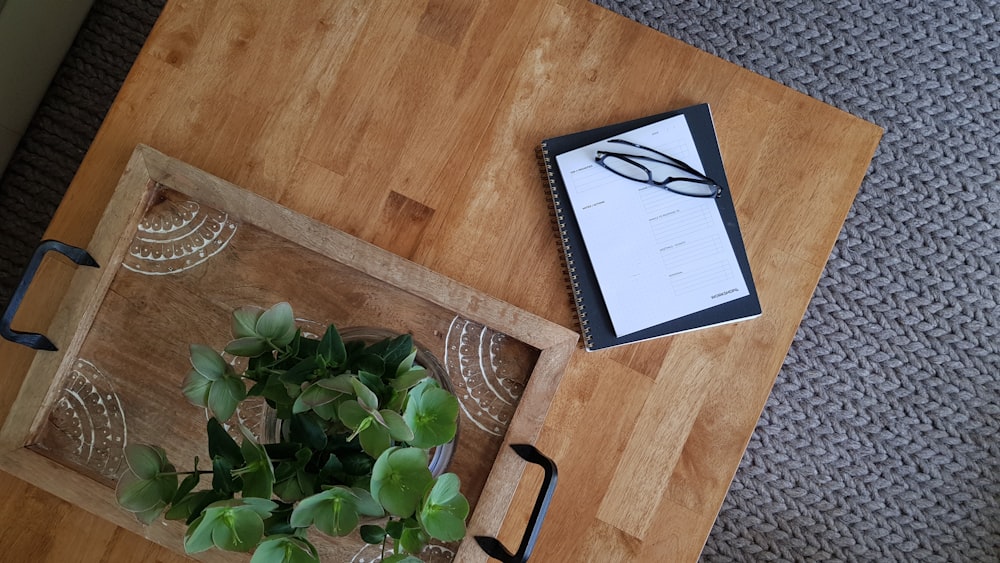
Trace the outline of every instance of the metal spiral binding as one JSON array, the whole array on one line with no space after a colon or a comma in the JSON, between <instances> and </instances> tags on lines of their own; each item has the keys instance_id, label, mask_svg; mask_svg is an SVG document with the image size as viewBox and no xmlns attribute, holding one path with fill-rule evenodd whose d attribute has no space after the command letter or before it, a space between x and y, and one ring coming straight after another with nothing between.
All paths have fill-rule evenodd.
<instances>
[{"instance_id":1,"label":"metal spiral binding","mask_svg":"<svg viewBox=\"0 0 1000 563\"><path fill-rule=\"evenodd\" d=\"M586 313L586 308L582 298L582 293L579 289L578 285L575 262L565 228L566 224L559 196L555 188L554 174L548 156L548 149L543 141L539 150L538 159L549 186L547 199L550 203L553 216L553 228L557 230L563 251L565 262L565 273L570 300L576 309L576 316L579 323L585 346L590 349L592 343L591 331Z\"/></svg>"}]
</instances>

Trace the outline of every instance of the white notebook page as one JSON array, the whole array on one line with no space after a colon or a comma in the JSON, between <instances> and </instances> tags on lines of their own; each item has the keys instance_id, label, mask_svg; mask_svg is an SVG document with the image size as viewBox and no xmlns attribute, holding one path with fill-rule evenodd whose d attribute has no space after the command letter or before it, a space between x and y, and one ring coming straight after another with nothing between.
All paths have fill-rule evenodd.
<instances>
[{"instance_id":1,"label":"white notebook page","mask_svg":"<svg viewBox=\"0 0 1000 563\"><path fill-rule=\"evenodd\" d=\"M600 166L595 159L598 150L623 153L636 152L628 146L602 141L556 156L557 162L590 259L617 336L622 336L740 298L749 294L715 200L678 195L662 188L625 179ZM704 170L685 118L680 115L614 137L649 147L679 159L700 171Z\"/></svg>"}]
</instances>

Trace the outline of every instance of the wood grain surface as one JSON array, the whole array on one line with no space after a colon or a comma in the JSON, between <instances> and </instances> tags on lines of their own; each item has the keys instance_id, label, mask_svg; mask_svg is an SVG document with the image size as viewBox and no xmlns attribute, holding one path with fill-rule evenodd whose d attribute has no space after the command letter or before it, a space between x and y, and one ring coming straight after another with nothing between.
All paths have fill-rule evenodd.
<instances>
[{"instance_id":1,"label":"wood grain surface","mask_svg":"<svg viewBox=\"0 0 1000 563\"><path fill-rule=\"evenodd\" d=\"M125 444L157 444L179 468L186 469L207 451L204 410L190 404L179 391L190 368L188 346L193 342L219 350L229 341L231 311L244 306L268 307L285 299L293 304L297 324L306 336L319 339L331 322L339 326L344 339L376 330L411 334L419 350L416 361L441 377L455 393L460 407L459 428L447 470L458 475L471 508L468 535L499 535L525 465L506 445L535 443L579 336L574 332L445 277L426 268L142 145L135 150L89 245L100 270L88 269L76 275L59 311L76 312L52 335L71 344L58 351L36 357L0 434L0 467L93 513L179 551L184 528L175 522L146 527L111 502L118 477L126 469L122 449ZM318 534L311 538L324 561L370 560L379 549L354 536L337 539ZM247 400L224 426L238 439L237 421L264 442L270 433L263 401ZM430 552L465 561L484 561L489 558L472 541L433 545ZM202 555L208 561L240 561L243 556L214 551ZM226 355L238 367L243 362Z\"/></svg>"},{"instance_id":2,"label":"wood grain surface","mask_svg":"<svg viewBox=\"0 0 1000 563\"><path fill-rule=\"evenodd\" d=\"M879 128L581 0L552 2L451 0L317 3L205 2L175 0L166 6L45 236L86 247L135 146L140 142L543 318L576 328L534 152L541 139L702 102L710 104L764 314L756 320L595 353L577 350L552 401L537 445L560 465L560 482L534 558L539 561L693 561L698 556L881 134ZM180 561L185 559L3 473L0 544L17 561ZM49 332L68 316L57 308L76 270L61 258L46 259L14 323L16 329ZM6 416L35 354L3 341L0 413ZM516 545L541 476L527 472L500 539Z\"/></svg>"}]
</instances>

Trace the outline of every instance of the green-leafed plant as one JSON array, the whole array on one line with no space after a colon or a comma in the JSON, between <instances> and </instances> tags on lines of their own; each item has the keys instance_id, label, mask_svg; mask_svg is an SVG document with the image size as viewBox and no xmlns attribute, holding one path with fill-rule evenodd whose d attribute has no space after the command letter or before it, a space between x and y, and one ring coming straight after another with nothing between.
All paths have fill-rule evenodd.
<instances>
[{"instance_id":1,"label":"green-leafed plant","mask_svg":"<svg viewBox=\"0 0 1000 563\"><path fill-rule=\"evenodd\" d=\"M307 536L311 526L336 537L358 532L365 542L382 545L385 563L415 561L431 537L446 542L463 538L470 504L459 490L459 478L450 472L434 477L428 467L430 450L451 441L456 433L459 402L428 375L425 368L415 364L416 350L409 334L372 343L345 342L332 324L320 340L304 337L296 327L291 307L284 302L265 311L247 308L234 311L232 322L233 339L224 351L248 359L241 375L218 353L203 345L190 346L192 368L182 389L188 400L208 410L207 437L211 469L200 469L197 456L190 471L178 471L159 446L130 444L124 448L129 470L118 480L117 502L147 524L162 514L167 519L187 521L184 549L191 554L213 548L254 553L251 562L317 563L317 551ZM223 428L245 398L262 396L279 419L280 439L263 444L241 425L239 443ZM210 487L198 489L203 476L210 476Z\"/></svg>"}]
</instances>

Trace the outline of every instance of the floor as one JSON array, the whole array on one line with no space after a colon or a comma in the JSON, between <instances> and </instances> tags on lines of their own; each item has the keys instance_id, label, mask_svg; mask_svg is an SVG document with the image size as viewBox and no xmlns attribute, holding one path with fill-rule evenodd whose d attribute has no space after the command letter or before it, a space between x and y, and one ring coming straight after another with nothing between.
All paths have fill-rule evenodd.
<instances>
[{"instance_id":1,"label":"floor","mask_svg":"<svg viewBox=\"0 0 1000 563\"><path fill-rule=\"evenodd\" d=\"M56 71L94 0L0 0L0 173L4 170Z\"/></svg>"}]
</instances>

